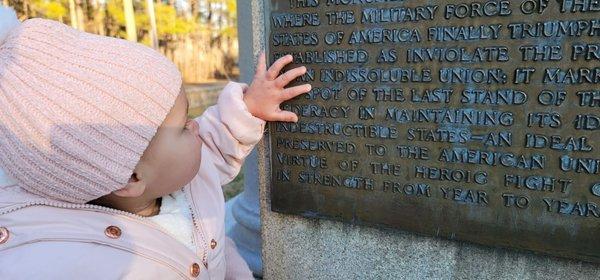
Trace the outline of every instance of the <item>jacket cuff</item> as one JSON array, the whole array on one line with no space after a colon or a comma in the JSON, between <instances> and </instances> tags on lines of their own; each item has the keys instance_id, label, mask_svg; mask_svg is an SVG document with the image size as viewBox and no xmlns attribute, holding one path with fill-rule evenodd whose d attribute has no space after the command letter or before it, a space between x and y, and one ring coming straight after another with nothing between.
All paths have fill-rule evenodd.
<instances>
[{"instance_id":1,"label":"jacket cuff","mask_svg":"<svg viewBox=\"0 0 600 280\"><path fill-rule=\"evenodd\" d=\"M233 82L229 82L220 95L219 95L217 103L221 120L225 126L227 126L232 135L241 143L247 145L257 144L263 136L266 121L253 116L249 111L243 99L243 95L247 87L245 84Z\"/></svg>"}]
</instances>

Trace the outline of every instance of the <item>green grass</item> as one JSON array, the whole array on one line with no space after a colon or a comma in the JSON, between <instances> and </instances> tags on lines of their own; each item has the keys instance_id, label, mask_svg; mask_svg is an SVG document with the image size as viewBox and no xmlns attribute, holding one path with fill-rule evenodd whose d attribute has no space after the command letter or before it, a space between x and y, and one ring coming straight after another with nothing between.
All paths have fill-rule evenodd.
<instances>
[{"instance_id":1,"label":"green grass","mask_svg":"<svg viewBox=\"0 0 600 280\"><path fill-rule=\"evenodd\" d=\"M242 169L236 178L231 182L223 187L224 197L225 195L225 200L228 200L234 197L243 191L244 187L244 180L243 167Z\"/></svg>"}]
</instances>

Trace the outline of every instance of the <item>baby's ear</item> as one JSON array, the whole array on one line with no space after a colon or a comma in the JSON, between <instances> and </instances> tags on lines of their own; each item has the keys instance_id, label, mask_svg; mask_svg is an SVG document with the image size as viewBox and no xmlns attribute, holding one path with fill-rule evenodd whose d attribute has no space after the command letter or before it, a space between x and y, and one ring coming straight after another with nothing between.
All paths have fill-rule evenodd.
<instances>
[{"instance_id":1,"label":"baby's ear","mask_svg":"<svg viewBox=\"0 0 600 280\"><path fill-rule=\"evenodd\" d=\"M128 183L124 188L112 192L116 195L120 197L137 197L141 196L144 192L146 188L146 184L143 180L139 180L137 177L136 173L133 173Z\"/></svg>"}]
</instances>

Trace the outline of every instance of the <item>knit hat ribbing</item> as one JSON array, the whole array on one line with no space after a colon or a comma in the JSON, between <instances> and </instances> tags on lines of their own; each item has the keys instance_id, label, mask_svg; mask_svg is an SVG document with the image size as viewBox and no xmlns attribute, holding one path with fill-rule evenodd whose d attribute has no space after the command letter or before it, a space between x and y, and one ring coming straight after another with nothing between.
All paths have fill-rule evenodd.
<instances>
[{"instance_id":1,"label":"knit hat ribbing","mask_svg":"<svg viewBox=\"0 0 600 280\"><path fill-rule=\"evenodd\" d=\"M182 81L180 73L173 63L157 52L140 44L78 31L58 22L41 19L29 19L10 31L4 42L0 44L0 166L26 190L50 199L79 203L88 202L125 186L140 158L179 94Z\"/></svg>"}]
</instances>

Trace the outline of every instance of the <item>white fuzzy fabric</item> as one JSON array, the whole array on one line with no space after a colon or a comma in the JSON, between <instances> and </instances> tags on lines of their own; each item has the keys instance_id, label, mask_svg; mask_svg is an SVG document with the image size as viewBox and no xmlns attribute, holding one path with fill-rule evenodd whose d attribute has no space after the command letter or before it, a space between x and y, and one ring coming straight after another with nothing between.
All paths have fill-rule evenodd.
<instances>
[{"instance_id":1,"label":"white fuzzy fabric","mask_svg":"<svg viewBox=\"0 0 600 280\"><path fill-rule=\"evenodd\" d=\"M169 234L192 250L194 250L193 237L193 224L188 202L183 191L176 191L175 193L162 197L162 202L159 214L149 218L166 230Z\"/></svg>"},{"instance_id":2,"label":"white fuzzy fabric","mask_svg":"<svg viewBox=\"0 0 600 280\"><path fill-rule=\"evenodd\" d=\"M16 15L15 11L11 8L0 5L0 45L2 45L12 30L17 27L20 23Z\"/></svg>"}]
</instances>

